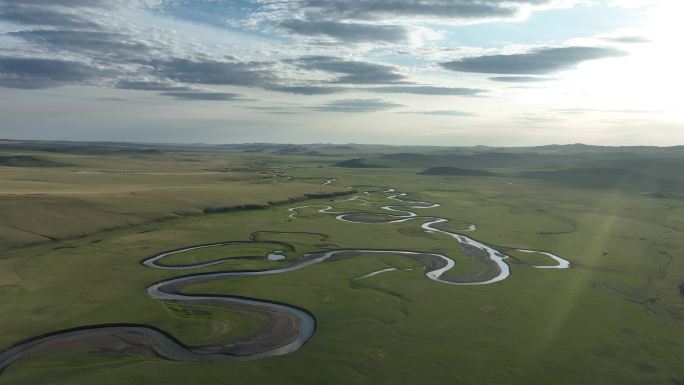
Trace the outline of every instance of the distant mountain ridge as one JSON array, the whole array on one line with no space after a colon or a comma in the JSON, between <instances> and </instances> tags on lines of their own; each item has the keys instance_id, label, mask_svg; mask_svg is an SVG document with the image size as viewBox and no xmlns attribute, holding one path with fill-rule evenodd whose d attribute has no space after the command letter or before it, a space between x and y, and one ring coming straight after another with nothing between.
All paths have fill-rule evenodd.
<instances>
[{"instance_id":1,"label":"distant mountain ridge","mask_svg":"<svg viewBox=\"0 0 684 385\"><path fill-rule=\"evenodd\" d=\"M55 162L50 160L32 156L18 155L14 156L0 156L0 166L19 167L53 167L62 166L62 163Z\"/></svg>"},{"instance_id":2,"label":"distant mountain ridge","mask_svg":"<svg viewBox=\"0 0 684 385\"><path fill-rule=\"evenodd\" d=\"M423 175L446 176L496 176L496 174L489 172L481 170L467 169L458 168L454 167L433 167L423 171L418 174Z\"/></svg>"}]
</instances>

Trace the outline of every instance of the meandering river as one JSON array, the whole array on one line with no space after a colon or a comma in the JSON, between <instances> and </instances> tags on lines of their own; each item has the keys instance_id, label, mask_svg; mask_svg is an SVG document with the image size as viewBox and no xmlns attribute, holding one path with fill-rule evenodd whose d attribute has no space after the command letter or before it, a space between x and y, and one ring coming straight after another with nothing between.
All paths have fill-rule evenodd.
<instances>
[{"instance_id":1,"label":"meandering river","mask_svg":"<svg viewBox=\"0 0 684 385\"><path fill-rule=\"evenodd\" d=\"M356 225L390 224L417 221L426 233L441 234L450 237L462 247L479 251L490 268L486 276L455 278L447 274L457 263L446 255L426 252L388 249L384 250L352 249L326 251L304 256L300 262L273 269L250 271L228 271L188 275L156 283L147 288L147 294L156 300L184 305L210 305L261 312L268 320L268 326L257 334L221 345L196 347L186 346L171 335L149 325L121 324L92 325L50 333L20 342L0 353L0 373L17 360L29 358L34 355L82 346L90 346L115 352L124 352L132 348L169 360L189 362L251 360L291 353L299 349L315 334L316 319L309 311L290 305L266 300L226 295L198 295L184 294L183 289L192 284L220 280L288 273L330 260L373 254L394 254L416 259L425 266L427 278L440 283L454 285L486 285L505 280L510 274L510 268L506 262L507 256L493 247L463 234L477 229L474 224L460 231L448 231L436 226L449 222L447 218L420 215L413 210L423 210L440 207L437 203L406 200L407 195L395 193L394 188L381 191L387 199L397 203L380 207L383 212L341 212L329 205L309 205L287 209L293 221L302 210L313 209L322 214L333 214L338 221ZM164 258L194 250L223 246L233 242L220 242L211 244L192 246L159 254L141 261L148 268L176 270L192 270L223 264L227 258L192 265L170 266L162 263ZM571 265L568 261L550 252L521 249L523 253L540 253L549 257L552 264L532 267L542 269L565 269ZM360 201L364 206L371 203L360 195L344 201ZM394 269L384 269L377 272L372 272L360 278L366 278ZM280 254L271 254L268 259L275 261ZM329 179L326 184L334 183L335 179Z\"/></svg>"}]
</instances>

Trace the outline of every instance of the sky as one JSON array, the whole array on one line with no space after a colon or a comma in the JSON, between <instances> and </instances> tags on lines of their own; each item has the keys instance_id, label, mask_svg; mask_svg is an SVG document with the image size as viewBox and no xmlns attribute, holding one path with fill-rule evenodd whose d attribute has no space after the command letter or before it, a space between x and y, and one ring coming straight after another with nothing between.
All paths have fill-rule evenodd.
<instances>
[{"instance_id":1,"label":"sky","mask_svg":"<svg viewBox=\"0 0 684 385\"><path fill-rule=\"evenodd\" d=\"M363 143L409 145L480 145L513 146L578 143L609 145L684 145L684 107L680 94L684 86L684 54L682 48L684 2L673 0L137 0L0 0L0 138L17 139L178 143Z\"/></svg>"}]
</instances>

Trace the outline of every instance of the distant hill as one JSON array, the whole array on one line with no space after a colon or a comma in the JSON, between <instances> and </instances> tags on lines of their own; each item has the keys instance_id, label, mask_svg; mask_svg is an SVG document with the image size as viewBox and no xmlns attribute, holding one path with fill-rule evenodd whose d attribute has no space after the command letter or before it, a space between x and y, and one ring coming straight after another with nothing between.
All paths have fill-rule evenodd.
<instances>
[{"instance_id":1,"label":"distant hill","mask_svg":"<svg viewBox=\"0 0 684 385\"><path fill-rule=\"evenodd\" d=\"M337 167L358 168L383 168L384 166L369 164L368 164L364 162L364 158L355 158L336 163L336 164L333 165Z\"/></svg>"},{"instance_id":2,"label":"distant hill","mask_svg":"<svg viewBox=\"0 0 684 385\"><path fill-rule=\"evenodd\" d=\"M62 164L46 159L30 156L16 155L18 156L0 156L0 166L19 167L51 167L62 166Z\"/></svg>"},{"instance_id":3,"label":"distant hill","mask_svg":"<svg viewBox=\"0 0 684 385\"><path fill-rule=\"evenodd\" d=\"M130 154L153 155L163 153L165 148L159 145L150 144L124 143L118 144L103 142L61 142L57 141L53 142L33 141L16 141L0 140L0 151L35 151L56 153L75 154L97 155L104 154ZM184 147L179 146L167 145L168 150L174 148L178 150Z\"/></svg>"},{"instance_id":4,"label":"distant hill","mask_svg":"<svg viewBox=\"0 0 684 385\"><path fill-rule=\"evenodd\" d=\"M495 176L496 174L489 172L481 170L468 169L464 169L453 167L433 167L425 170L419 173L421 175L451 176Z\"/></svg>"},{"instance_id":5,"label":"distant hill","mask_svg":"<svg viewBox=\"0 0 684 385\"><path fill-rule=\"evenodd\" d=\"M525 178L557 182L568 184L579 187L616 188L628 190L669 191L677 188L678 183L672 180L666 179L637 171L620 168L574 168L549 171L530 171L519 174L520 177Z\"/></svg>"},{"instance_id":6,"label":"distant hill","mask_svg":"<svg viewBox=\"0 0 684 385\"><path fill-rule=\"evenodd\" d=\"M467 154L438 152L424 153L406 152L382 154L375 153L365 154L337 164L341 167L352 167L359 168L376 167L399 168L417 168L423 170L436 167L450 167L455 166L465 169L499 169L511 171L523 168L547 169L586 168L601 167L639 170L652 165L667 163L669 169L678 171L684 162L684 155L679 156L674 147L668 152L664 150L657 154L645 152L631 153L619 148L609 151L578 152L574 153L554 150L554 153L546 152L480 152ZM572 148L582 149L587 146L577 146ZM657 166L655 172L661 175Z\"/></svg>"},{"instance_id":7,"label":"distant hill","mask_svg":"<svg viewBox=\"0 0 684 385\"><path fill-rule=\"evenodd\" d=\"M507 169L531 167L545 169L576 167L600 167L588 164L592 162L606 162L605 167L627 168L632 169L643 166L647 163L681 163L684 159L684 154L675 147L665 149L637 148L632 152L620 147L610 148L604 151L599 147L578 145L573 147L569 146L558 148L553 146L530 149L530 152L524 152L520 149L503 149L485 152L481 148L479 152L466 153L462 151L456 152L409 153L405 152L401 153L373 155L364 156L367 163L378 164L388 167L416 167L421 168L458 166L467 169ZM621 163L630 162L630 166L622 167ZM592 148L583 152L588 147ZM614 163L609 166L608 162Z\"/></svg>"},{"instance_id":8,"label":"distant hill","mask_svg":"<svg viewBox=\"0 0 684 385\"><path fill-rule=\"evenodd\" d=\"M431 156L425 154L415 153L399 153L395 154L387 154L382 156L383 158L393 160L405 162L417 163L426 162L430 160Z\"/></svg>"},{"instance_id":9,"label":"distant hill","mask_svg":"<svg viewBox=\"0 0 684 385\"><path fill-rule=\"evenodd\" d=\"M289 145L284 147L277 150L276 153L280 155L302 154L305 153L312 151L309 148L302 146Z\"/></svg>"},{"instance_id":10,"label":"distant hill","mask_svg":"<svg viewBox=\"0 0 684 385\"><path fill-rule=\"evenodd\" d=\"M410 153L388 154L379 156L378 161L385 163L389 166L398 167L419 167L423 168L438 167L450 167L454 165L468 169L497 168L525 167L530 166L553 166L564 163L576 162L578 157L565 155L526 153L488 152L484 153L465 154L453 153L430 154Z\"/></svg>"}]
</instances>

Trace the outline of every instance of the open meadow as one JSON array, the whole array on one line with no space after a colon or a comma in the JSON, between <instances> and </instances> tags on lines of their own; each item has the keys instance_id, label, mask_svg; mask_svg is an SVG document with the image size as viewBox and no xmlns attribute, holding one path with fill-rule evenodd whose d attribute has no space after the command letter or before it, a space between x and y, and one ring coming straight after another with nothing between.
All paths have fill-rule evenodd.
<instances>
[{"instance_id":1,"label":"open meadow","mask_svg":"<svg viewBox=\"0 0 684 385\"><path fill-rule=\"evenodd\" d=\"M673 149L665 155L635 148L607 154L587 148L531 148L512 153L499 149L402 148L359 146L180 147L108 145L82 147L5 141L0 146L0 308L0 384L190 384L675 384L684 383L684 299L680 286L684 280L684 186L678 172L684 156ZM138 339L134 329L52 340L15 355L10 348L35 337L73 329L101 333L102 325L160 331L180 347L169 348L157 339ZM194 349L192 358L204 355L215 345L247 360L172 359ZM260 358L251 354L282 346L296 346L289 351ZM148 287L172 281L162 293L179 297L160 299ZM302 320L311 318L313 329L298 345L291 345L305 333ZM449 260L456 263L439 277L429 275ZM223 297L260 303L219 303Z\"/></svg>"}]
</instances>

